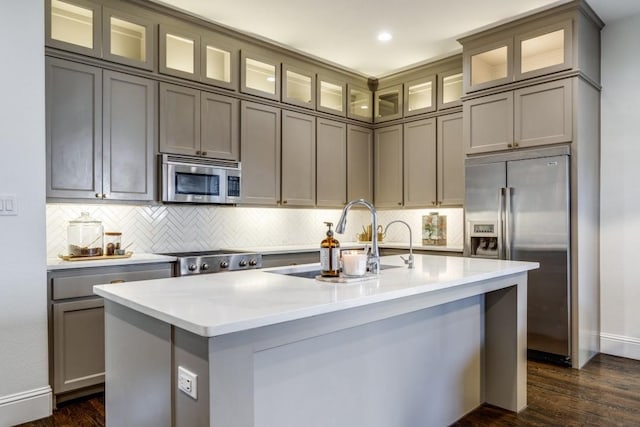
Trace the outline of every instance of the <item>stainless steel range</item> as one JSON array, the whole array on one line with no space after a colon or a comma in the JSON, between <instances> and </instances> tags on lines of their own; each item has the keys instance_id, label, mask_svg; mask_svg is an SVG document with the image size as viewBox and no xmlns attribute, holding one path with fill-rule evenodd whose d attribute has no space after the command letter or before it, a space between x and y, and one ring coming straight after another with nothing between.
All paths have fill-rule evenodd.
<instances>
[{"instance_id":1,"label":"stainless steel range","mask_svg":"<svg viewBox=\"0 0 640 427\"><path fill-rule=\"evenodd\" d=\"M257 253L251 253L227 251L215 250L211 251L168 253L162 255L174 256L178 258L175 275L180 276L185 276L189 275L215 273L229 271L255 269L262 267L262 255Z\"/></svg>"}]
</instances>

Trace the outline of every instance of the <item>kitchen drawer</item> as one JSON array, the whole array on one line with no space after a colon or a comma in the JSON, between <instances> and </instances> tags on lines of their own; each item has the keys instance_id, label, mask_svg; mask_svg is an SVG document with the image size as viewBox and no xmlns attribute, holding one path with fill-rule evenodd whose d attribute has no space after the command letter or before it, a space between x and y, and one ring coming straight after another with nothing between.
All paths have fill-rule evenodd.
<instances>
[{"instance_id":1,"label":"kitchen drawer","mask_svg":"<svg viewBox=\"0 0 640 427\"><path fill-rule=\"evenodd\" d=\"M145 265L135 265L111 267L83 268L58 272L50 273L51 283L51 294L53 300L93 296L93 285L163 278L167 278L172 276L172 265L168 263L163 264Z\"/></svg>"}]
</instances>

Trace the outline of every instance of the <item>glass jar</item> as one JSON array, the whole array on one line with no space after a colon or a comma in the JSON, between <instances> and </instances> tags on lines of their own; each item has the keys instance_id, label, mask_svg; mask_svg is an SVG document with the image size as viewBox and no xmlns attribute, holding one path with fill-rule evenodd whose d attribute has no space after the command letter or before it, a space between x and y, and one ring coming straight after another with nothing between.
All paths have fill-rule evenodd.
<instances>
[{"instance_id":1,"label":"glass jar","mask_svg":"<svg viewBox=\"0 0 640 427\"><path fill-rule=\"evenodd\" d=\"M103 253L103 229L102 222L96 219L92 218L88 212L82 212L80 217L74 220L69 221L68 230L68 245L69 255L82 257L87 256L101 256Z\"/></svg>"},{"instance_id":2,"label":"glass jar","mask_svg":"<svg viewBox=\"0 0 640 427\"><path fill-rule=\"evenodd\" d=\"M104 232L104 239L105 249L104 253L108 256L119 255L119 251L121 248L121 238L122 232Z\"/></svg>"}]
</instances>

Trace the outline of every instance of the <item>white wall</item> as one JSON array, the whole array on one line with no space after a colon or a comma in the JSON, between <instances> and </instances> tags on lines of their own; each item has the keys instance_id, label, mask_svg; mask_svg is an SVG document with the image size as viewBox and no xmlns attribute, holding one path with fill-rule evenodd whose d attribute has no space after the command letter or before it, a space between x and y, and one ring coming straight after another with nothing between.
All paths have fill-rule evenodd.
<instances>
[{"instance_id":1,"label":"white wall","mask_svg":"<svg viewBox=\"0 0 640 427\"><path fill-rule=\"evenodd\" d=\"M13 194L17 196L18 216L0 216L0 365L0 425L4 426L46 416L51 412L51 400L48 377L46 312L45 169L44 55L44 2L40 0L19 0L0 2L0 27L3 35L0 39L0 49L3 61L0 71L0 141L2 155L0 159L0 194Z\"/></svg>"},{"instance_id":2,"label":"white wall","mask_svg":"<svg viewBox=\"0 0 640 427\"><path fill-rule=\"evenodd\" d=\"M640 14L609 23L602 31L602 132L601 185L601 352L640 360L640 276L638 272L640 248L640 153L640 86L637 79L640 74L640 56L637 51L640 38Z\"/></svg>"}]
</instances>

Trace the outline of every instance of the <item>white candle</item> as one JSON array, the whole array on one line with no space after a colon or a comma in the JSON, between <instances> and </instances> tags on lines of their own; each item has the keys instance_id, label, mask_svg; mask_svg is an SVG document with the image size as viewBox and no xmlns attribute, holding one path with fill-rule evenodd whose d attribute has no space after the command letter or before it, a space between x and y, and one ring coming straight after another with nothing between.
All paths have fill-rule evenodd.
<instances>
[{"instance_id":1,"label":"white candle","mask_svg":"<svg viewBox=\"0 0 640 427\"><path fill-rule=\"evenodd\" d=\"M352 252L346 251L342 253L343 273L349 276L363 276L366 272L367 255L361 252Z\"/></svg>"}]
</instances>

